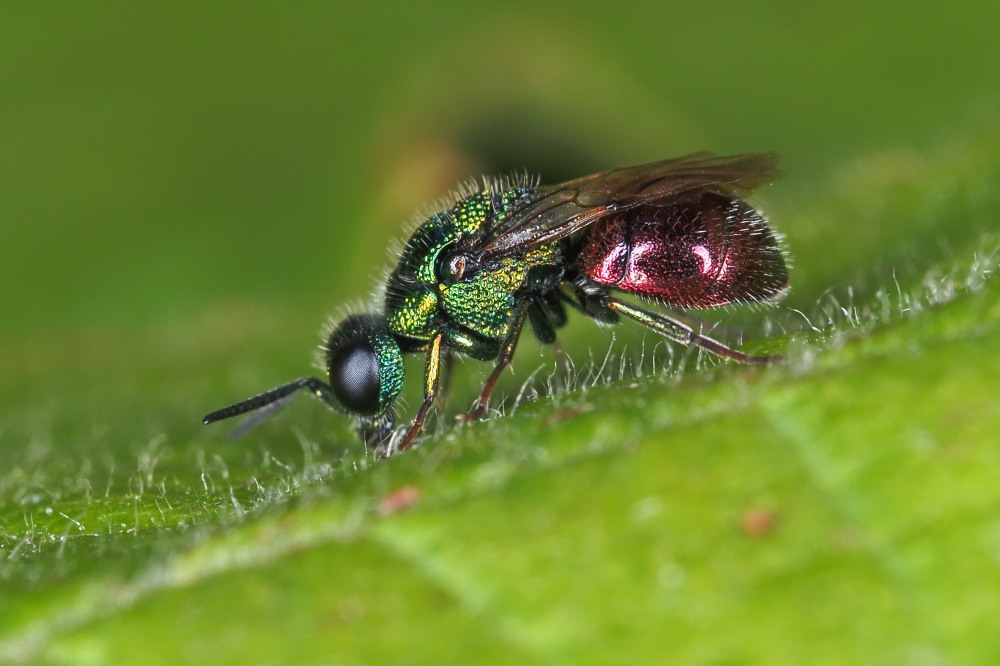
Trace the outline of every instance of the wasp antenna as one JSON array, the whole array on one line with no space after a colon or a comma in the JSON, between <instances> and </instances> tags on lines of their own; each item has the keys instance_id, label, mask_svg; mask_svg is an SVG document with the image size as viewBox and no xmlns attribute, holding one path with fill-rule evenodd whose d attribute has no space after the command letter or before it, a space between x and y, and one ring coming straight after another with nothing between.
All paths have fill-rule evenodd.
<instances>
[{"instance_id":1,"label":"wasp antenna","mask_svg":"<svg viewBox=\"0 0 1000 666\"><path fill-rule=\"evenodd\" d=\"M255 411L251 412L249 416L241 421L227 434L227 438L232 441L237 440L241 438L268 420L283 408L294 398L294 394L292 394L265 405Z\"/></svg>"},{"instance_id":2,"label":"wasp antenna","mask_svg":"<svg viewBox=\"0 0 1000 666\"><path fill-rule=\"evenodd\" d=\"M306 377L278 387L243 401L208 414L203 419L203 424L209 424L263 408L276 403L281 403L273 409L268 411L268 415L275 410L283 406L285 399L304 389L308 389L330 406L335 406L330 387L317 378Z\"/></svg>"}]
</instances>

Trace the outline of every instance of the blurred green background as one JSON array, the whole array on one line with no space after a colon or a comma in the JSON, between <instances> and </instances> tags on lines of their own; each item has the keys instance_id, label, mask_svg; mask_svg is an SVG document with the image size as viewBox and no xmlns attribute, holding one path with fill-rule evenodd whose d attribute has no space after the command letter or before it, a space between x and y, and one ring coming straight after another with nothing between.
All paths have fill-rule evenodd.
<instances>
[{"instance_id":1,"label":"blurred green background","mask_svg":"<svg viewBox=\"0 0 1000 666\"><path fill-rule=\"evenodd\" d=\"M0 489L2 583L0 657L35 657L49 639L130 605L115 598L75 620L53 610L87 586L148 579L150 569L192 547L181 526L206 524L198 539L239 522L233 504L265 511L285 501L285 492L257 493L251 483L287 484L292 497L316 460L338 460L343 474L366 467L342 420L306 403L236 446L197 423L204 412L306 372L320 323L339 308L366 305L405 223L468 177L526 169L548 182L706 149L723 154L778 150L787 176L755 197L785 236L793 262L791 307L811 311L825 292L872 294L895 275L908 284L996 223L988 211L966 225L943 226L928 210L920 178L936 178L938 161L948 161L942 180L974 176L979 162L962 156L996 140L1000 105L997 46L1000 5L979 2L815 5L780 3L582 3L372 3L191 3L3 4L0 9ZM57 547L66 522L47 526L29 507L45 505L78 521L128 525L136 538ZM582 358L604 355L611 335L595 336L585 322L568 331L569 350ZM45 655L75 661L120 627L113 625ZM399 482L383 467L351 497L362 503ZM464 363L457 391L470 397L483 370ZM336 502L341 484L328 480L304 494ZM896 187L893 210L879 197L886 183ZM342 502L328 511L342 519L355 504ZM273 461L295 459L286 479ZM996 211L996 196L981 187L981 199ZM165 614L176 612L169 598L158 597ZM23 535L54 534L48 545Z\"/></svg>"},{"instance_id":2,"label":"blurred green background","mask_svg":"<svg viewBox=\"0 0 1000 666\"><path fill-rule=\"evenodd\" d=\"M997 105L996 10L982 2L943 12L933 3L881 8L849 4L834 12L782 3L641 4L578 3L548 7L526 2L493 9L465 5L305 3L292 8L181 3L45 8L10 3L2 10L0 213L4 227L0 304L4 338L50 332L71 336L80 327L143 328L197 319L226 304L252 302L269 312L274 303L315 322L333 306L367 293L402 222L469 176L524 168L548 181L703 149L724 153L779 150L789 177L763 196L781 202L821 190L838 164L876 150L932 146ZM828 229L827 243L852 243Z\"/></svg>"}]
</instances>

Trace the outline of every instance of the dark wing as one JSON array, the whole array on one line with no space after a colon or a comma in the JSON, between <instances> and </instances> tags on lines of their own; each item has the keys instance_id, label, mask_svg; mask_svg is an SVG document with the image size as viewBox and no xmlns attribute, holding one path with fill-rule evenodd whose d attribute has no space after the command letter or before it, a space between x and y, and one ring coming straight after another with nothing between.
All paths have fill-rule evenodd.
<instances>
[{"instance_id":1,"label":"dark wing","mask_svg":"<svg viewBox=\"0 0 1000 666\"><path fill-rule=\"evenodd\" d=\"M708 191L741 198L758 186L771 182L782 174L777 167L779 159L777 152L720 157L701 152L674 159L600 173L573 180L554 186L538 188L538 197L529 201L511 213L507 219L482 237L472 250L483 262L569 236L608 214L643 205L653 205L662 200L665 205L678 196L698 191Z\"/></svg>"}]
</instances>

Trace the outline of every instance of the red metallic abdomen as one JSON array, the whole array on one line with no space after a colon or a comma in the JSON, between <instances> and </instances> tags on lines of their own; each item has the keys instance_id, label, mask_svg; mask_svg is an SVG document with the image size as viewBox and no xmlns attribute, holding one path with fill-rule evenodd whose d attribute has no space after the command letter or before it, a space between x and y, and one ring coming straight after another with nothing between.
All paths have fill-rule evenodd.
<instances>
[{"instance_id":1,"label":"red metallic abdomen","mask_svg":"<svg viewBox=\"0 0 1000 666\"><path fill-rule=\"evenodd\" d=\"M788 283L787 271L778 242L760 215L742 200L713 193L704 193L696 198L663 206L643 205L599 220L590 227L577 259L578 268L592 281L671 306L701 308L737 302L775 300L783 295Z\"/></svg>"}]
</instances>

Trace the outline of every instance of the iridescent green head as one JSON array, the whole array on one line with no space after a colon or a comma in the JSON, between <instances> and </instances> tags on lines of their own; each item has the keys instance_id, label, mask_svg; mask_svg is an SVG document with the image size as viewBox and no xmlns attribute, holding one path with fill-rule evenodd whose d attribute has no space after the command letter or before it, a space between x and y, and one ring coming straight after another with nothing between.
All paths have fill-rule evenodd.
<instances>
[{"instance_id":1,"label":"iridescent green head","mask_svg":"<svg viewBox=\"0 0 1000 666\"><path fill-rule=\"evenodd\" d=\"M384 317L377 315L351 315L340 323L331 333L325 346L330 389L346 413L361 417L376 418L386 413L402 388L404 376L403 358L399 345L388 329Z\"/></svg>"}]
</instances>

